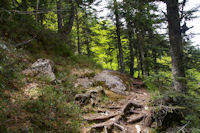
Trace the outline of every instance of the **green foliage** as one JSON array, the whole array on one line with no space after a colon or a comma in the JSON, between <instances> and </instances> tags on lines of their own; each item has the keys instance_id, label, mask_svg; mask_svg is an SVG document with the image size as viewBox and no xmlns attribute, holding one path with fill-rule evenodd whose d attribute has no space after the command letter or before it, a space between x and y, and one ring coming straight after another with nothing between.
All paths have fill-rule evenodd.
<instances>
[{"instance_id":1,"label":"green foliage","mask_svg":"<svg viewBox=\"0 0 200 133\"><path fill-rule=\"evenodd\" d=\"M152 74L145 79L145 83L147 86L149 90L153 91L157 91L157 90L162 92L163 91L169 90L172 89L172 85L171 74L170 72L164 72L160 71L158 74L154 73L150 73Z\"/></svg>"},{"instance_id":2,"label":"green foliage","mask_svg":"<svg viewBox=\"0 0 200 133\"><path fill-rule=\"evenodd\" d=\"M31 51L36 50L35 52L41 52L36 48L38 48L47 52L47 53L51 53L52 52L56 55L67 57L68 57L72 55L72 50L71 50L69 45L66 44L65 40L63 40L62 35L57 33L54 31L46 29L43 29L38 35L36 39L37 39L38 43L39 44L33 44L30 48Z\"/></svg>"},{"instance_id":3,"label":"green foliage","mask_svg":"<svg viewBox=\"0 0 200 133\"><path fill-rule=\"evenodd\" d=\"M184 94L183 93L174 91L172 87L171 86L171 76L170 72L159 72L159 74L155 74L148 77L145 82L147 86L152 93L152 105L160 108L155 108L155 115L156 113L155 120L156 118L158 122L159 120L159 115L160 111L166 112L165 120L162 121L165 123L161 123L166 126L166 122L170 121L170 125L171 127L184 125L188 122L187 128L190 130L194 128L200 128L199 126L200 120L200 111L199 113L200 107L199 87L198 82L199 84L199 72L194 69L189 69L191 70L187 70L187 80L188 88L187 86L188 93ZM175 116L181 116L181 118L176 120L168 119L168 121L165 121L169 116L175 114ZM176 123L172 124L172 121L176 121ZM173 110L168 110L171 108Z\"/></svg>"},{"instance_id":4,"label":"green foliage","mask_svg":"<svg viewBox=\"0 0 200 133\"><path fill-rule=\"evenodd\" d=\"M89 57L81 55L73 55L75 56L71 56L69 59L73 62L75 63L73 64L77 64L82 67L87 67L91 68L102 69L102 66L95 61L92 57Z\"/></svg>"}]
</instances>

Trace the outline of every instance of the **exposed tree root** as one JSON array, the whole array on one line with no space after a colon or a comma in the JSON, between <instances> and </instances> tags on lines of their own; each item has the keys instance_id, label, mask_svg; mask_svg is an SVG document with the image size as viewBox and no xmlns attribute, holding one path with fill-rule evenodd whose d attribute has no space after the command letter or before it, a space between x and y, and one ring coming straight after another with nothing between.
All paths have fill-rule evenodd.
<instances>
[{"instance_id":1,"label":"exposed tree root","mask_svg":"<svg viewBox=\"0 0 200 133\"><path fill-rule=\"evenodd\" d=\"M144 125L150 125L146 123L150 123L149 121L151 116L150 115L150 114L147 110L145 113L144 108L144 106L138 103L136 103L132 100L121 107L120 111L116 112L111 112L110 114L104 115L95 115L92 117L90 116L84 117L85 120L90 121L96 121L94 122L104 121L97 124L92 125L91 127L91 131L96 132L94 131L104 130L104 132L108 132L108 130L109 130L113 131L111 130L115 127L120 130L121 130L122 133L126 133L127 131L126 123L127 124L141 123ZM124 123L123 125L118 123ZM142 111L137 111L138 109Z\"/></svg>"},{"instance_id":2,"label":"exposed tree root","mask_svg":"<svg viewBox=\"0 0 200 133\"><path fill-rule=\"evenodd\" d=\"M146 133L151 125L152 123L152 114L150 110L147 106L149 99L149 93L143 89L137 89L141 93L136 93L133 89L129 96L119 101L110 101L106 104L100 105L102 103L98 103L94 108L97 107L95 113L85 115L83 118L85 120L89 122L87 123L93 123L90 127L89 131L86 133L94 133L98 132L111 133L115 132L118 133ZM99 91L95 91L91 93L89 91L85 93L87 94L78 94L75 99L82 105L86 105L85 101L89 102L93 101L90 99L95 99L96 93L100 92ZM137 80L138 81L134 83L134 85L138 85L139 87L144 86L144 83Z\"/></svg>"}]
</instances>

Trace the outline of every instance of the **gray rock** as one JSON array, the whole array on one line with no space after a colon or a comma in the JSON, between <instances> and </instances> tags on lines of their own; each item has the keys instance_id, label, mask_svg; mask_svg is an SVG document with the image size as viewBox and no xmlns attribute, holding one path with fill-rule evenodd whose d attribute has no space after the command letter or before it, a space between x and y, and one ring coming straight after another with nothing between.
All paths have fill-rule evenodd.
<instances>
[{"instance_id":1,"label":"gray rock","mask_svg":"<svg viewBox=\"0 0 200 133\"><path fill-rule=\"evenodd\" d=\"M111 74L111 72L113 72L115 71L105 70L103 71L94 77L94 80L97 82L104 82L107 87L112 91L119 94L126 95L127 95L128 92L127 91L126 85L123 82L119 77Z\"/></svg>"},{"instance_id":2,"label":"gray rock","mask_svg":"<svg viewBox=\"0 0 200 133\"><path fill-rule=\"evenodd\" d=\"M88 77L84 78L81 78L77 79L77 81L75 85L73 86L77 87L81 87L87 89L91 87L92 87L93 83L93 80L88 78Z\"/></svg>"},{"instance_id":3,"label":"gray rock","mask_svg":"<svg viewBox=\"0 0 200 133\"><path fill-rule=\"evenodd\" d=\"M26 75L31 74L33 74L37 76L47 76L45 77L49 78L50 81L55 81L56 79L56 77L54 73L54 64L51 60L47 59L39 59L34 63L32 64L31 68L28 69L24 71L25 76Z\"/></svg>"}]
</instances>

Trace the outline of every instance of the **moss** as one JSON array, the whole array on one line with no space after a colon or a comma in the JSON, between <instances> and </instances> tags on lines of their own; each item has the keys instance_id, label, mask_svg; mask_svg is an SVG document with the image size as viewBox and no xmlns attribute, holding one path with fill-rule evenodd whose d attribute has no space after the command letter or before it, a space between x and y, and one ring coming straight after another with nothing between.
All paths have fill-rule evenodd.
<instances>
[{"instance_id":1,"label":"moss","mask_svg":"<svg viewBox=\"0 0 200 133\"><path fill-rule=\"evenodd\" d=\"M133 85L133 81L132 81L131 77L125 74L117 72L110 72L113 76L117 76L118 77L122 80L124 85L126 86L128 92L129 90L130 92L130 88L131 89Z\"/></svg>"}]
</instances>

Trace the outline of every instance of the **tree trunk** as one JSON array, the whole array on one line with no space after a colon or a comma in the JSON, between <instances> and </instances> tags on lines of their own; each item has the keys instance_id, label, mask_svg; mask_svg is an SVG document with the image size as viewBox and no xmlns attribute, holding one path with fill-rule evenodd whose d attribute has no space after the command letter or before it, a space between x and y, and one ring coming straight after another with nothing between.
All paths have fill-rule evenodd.
<instances>
[{"instance_id":1,"label":"tree trunk","mask_svg":"<svg viewBox=\"0 0 200 133\"><path fill-rule=\"evenodd\" d=\"M63 19L62 18L62 10L61 12L62 8L62 0L58 0L57 3L57 14L58 28L58 32L61 32L63 24L62 23Z\"/></svg>"},{"instance_id":2,"label":"tree trunk","mask_svg":"<svg viewBox=\"0 0 200 133\"><path fill-rule=\"evenodd\" d=\"M130 56L129 63L130 67L129 65L130 69L130 75L133 76L134 76L134 54L133 50L134 46L133 41L134 32L133 29L134 31L133 27L133 23L130 21L134 19L133 18L130 11L132 8L130 8L129 2L127 0L123 0L123 2L125 6L124 11L125 9L126 16L125 18L126 20L128 32L129 48Z\"/></svg>"},{"instance_id":3,"label":"tree trunk","mask_svg":"<svg viewBox=\"0 0 200 133\"><path fill-rule=\"evenodd\" d=\"M168 24L169 34L170 46L172 62L172 67L173 83L175 91L186 92L185 72L184 68L183 55L184 57L183 51L183 47L181 34L180 29L180 19L178 5L178 0L166 0L167 8Z\"/></svg>"},{"instance_id":4,"label":"tree trunk","mask_svg":"<svg viewBox=\"0 0 200 133\"><path fill-rule=\"evenodd\" d=\"M90 33L89 32L90 28L89 30L89 26L88 22L89 24L88 18L87 7L86 4L84 8L85 12L85 20L86 18L85 23L85 29L86 35L85 33L86 40L85 44L86 42L86 48L88 57L92 56L91 55L90 44L89 39L89 35Z\"/></svg>"},{"instance_id":5,"label":"tree trunk","mask_svg":"<svg viewBox=\"0 0 200 133\"><path fill-rule=\"evenodd\" d=\"M22 7L24 11L27 11L28 8L26 0L22 0ZM13 1L14 3L15 3L15 1ZM15 5L15 4L14 4L14 5Z\"/></svg>"},{"instance_id":6,"label":"tree trunk","mask_svg":"<svg viewBox=\"0 0 200 133\"><path fill-rule=\"evenodd\" d=\"M128 34L129 38L128 36L129 40L129 44L130 58L130 75L133 76L134 76L134 58L133 45L134 45L133 42L133 31L131 30L133 30L130 22L128 22L128 27L129 33L128 31L129 36Z\"/></svg>"},{"instance_id":7,"label":"tree trunk","mask_svg":"<svg viewBox=\"0 0 200 133\"><path fill-rule=\"evenodd\" d=\"M148 75L146 63L145 58L144 51L143 47L144 49L144 42L142 36L144 35L141 33L140 32L138 36L139 42L139 47L140 59L142 70L142 75L144 78Z\"/></svg>"},{"instance_id":8,"label":"tree trunk","mask_svg":"<svg viewBox=\"0 0 200 133\"><path fill-rule=\"evenodd\" d=\"M155 74L158 74L158 68L157 64L158 66L157 61L157 57L156 50L152 50L153 61L154 67L153 66Z\"/></svg>"},{"instance_id":9,"label":"tree trunk","mask_svg":"<svg viewBox=\"0 0 200 133\"><path fill-rule=\"evenodd\" d=\"M40 0L37 0L36 7L36 12L35 16L36 26L38 23L38 12Z\"/></svg>"},{"instance_id":10,"label":"tree trunk","mask_svg":"<svg viewBox=\"0 0 200 133\"><path fill-rule=\"evenodd\" d=\"M69 20L67 24L65 24L65 29L64 27L65 31L64 32L66 36L70 33L72 29L75 16L75 8L73 0L69 0L70 5L71 7L70 11L70 15Z\"/></svg>"},{"instance_id":11,"label":"tree trunk","mask_svg":"<svg viewBox=\"0 0 200 133\"><path fill-rule=\"evenodd\" d=\"M123 52L121 42L120 27L119 14L118 9L118 5L116 0L114 0L114 10L116 25L116 31L118 42L119 56L120 70L122 72L126 71L125 70L124 62L123 59L124 61L123 56Z\"/></svg>"},{"instance_id":12,"label":"tree trunk","mask_svg":"<svg viewBox=\"0 0 200 133\"><path fill-rule=\"evenodd\" d=\"M79 26L79 22L78 9L76 9L76 21L77 35L77 44L78 50L78 54L81 55L81 51L80 40L80 33Z\"/></svg>"}]
</instances>

